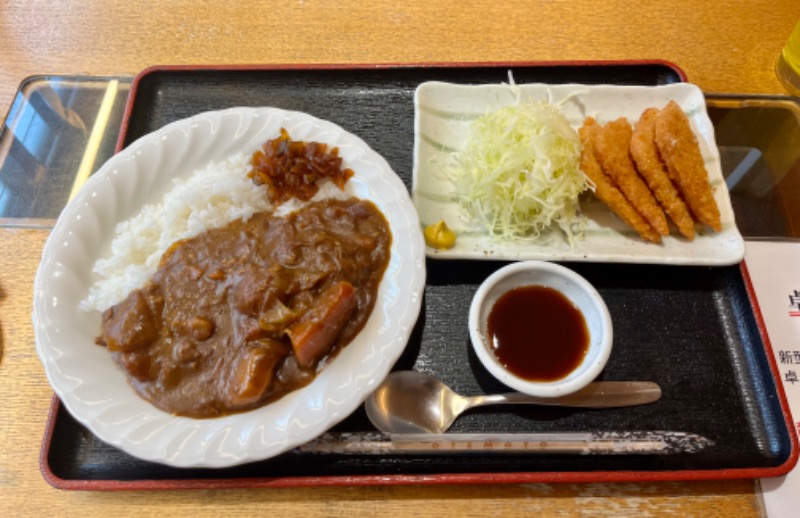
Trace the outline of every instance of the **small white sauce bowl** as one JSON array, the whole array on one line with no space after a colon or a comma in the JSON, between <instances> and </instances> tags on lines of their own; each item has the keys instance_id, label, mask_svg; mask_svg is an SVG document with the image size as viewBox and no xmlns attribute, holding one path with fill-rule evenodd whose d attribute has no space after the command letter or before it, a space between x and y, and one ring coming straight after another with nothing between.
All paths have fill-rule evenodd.
<instances>
[{"instance_id":1,"label":"small white sauce bowl","mask_svg":"<svg viewBox=\"0 0 800 518\"><path fill-rule=\"evenodd\" d=\"M539 397L558 397L578 391L593 381L601 372L605 366L612 350L613 334L611 318L606 305L599 293L588 281L573 271L557 264L543 261L525 261L510 264L496 271L481 284L472 301L469 317L469 331L472 344L476 354L484 366L493 376L506 385L520 392ZM497 299L512 289L525 286L544 286L558 291L568 298L583 315L590 335L588 350L581 364L565 377L559 380L544 382L526 380L515 375L500 363L492 350L487 330L489 315Z\"/></svg>"}]
</instances>

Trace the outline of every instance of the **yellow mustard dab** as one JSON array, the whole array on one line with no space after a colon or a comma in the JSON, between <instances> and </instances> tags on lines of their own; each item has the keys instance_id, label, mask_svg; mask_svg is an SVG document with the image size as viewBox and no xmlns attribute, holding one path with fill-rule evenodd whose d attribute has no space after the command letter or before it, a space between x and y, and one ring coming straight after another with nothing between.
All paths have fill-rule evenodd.
<instances>
[{"instance_id":1,"label":"yellow mustard dab","mask_svg":"<svg viewBox=\"0 0 800 518\"><path fill-rule=\"evenodd\" d=\"M456 235L446 224L443 219L437 222L437 223L427 226L424 231L424 237L427 245L433 248L440 249L450 249L456 244Z\"/></svg>"}]
</instances>

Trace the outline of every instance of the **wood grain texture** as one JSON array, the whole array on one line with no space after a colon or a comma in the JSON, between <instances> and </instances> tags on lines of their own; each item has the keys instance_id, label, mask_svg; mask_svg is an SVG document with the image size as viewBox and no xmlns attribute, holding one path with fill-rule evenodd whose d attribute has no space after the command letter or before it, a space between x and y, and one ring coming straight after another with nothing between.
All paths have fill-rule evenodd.
<instances>
[{"instance_id":1,"label":"wood grain texture","mask_svg":"<svg viewBox=\"0 0 800 518\"><path fill-rule=\"evenodd\" d=\"M654 58L670 60L683 68L691 80L710 92L783 93L773 71L774 62L795 21L800 17L800 5L795 0L698 2L690 0L624 2L580 0L420 2L358 1L333 1L217 2L182 0L152 1L4 0L0 22L0 106L8 106L18 83L26 76L45 73L60 74L131 75L153 64L341 63L545 60L616 60Z\"/></svg>"},{"instance_id":2,"label":"wood grain texture","mask_svg":"<svg viewBox=\"0 0 800 518\"><path fill-rule=\"evenodd\" d=\"M0 111L5 114L22 79L35 74L133 75L152 64L390 63L663 59L681 66L690 80L709 92L784 94L773 72L774 61L800 14L797 0L696 2L691 0L625 2L580 0L419 2L351 1L204 2L185 0L139 1L119 0L3 0L0 4ZM506 515L655 515L750 516L761 512L753 481L617 484L540 484L500 486L382 487L165 492L141 494L63 492L48 487L39 473L38 458L51 392L35 352L30 315L33 279L47 230L0 228L0 440L0 516L74 516L89 509L103 515L241 515L250 512L304 516L419 515L465 516Z\"/></svg>"}]
</instances>

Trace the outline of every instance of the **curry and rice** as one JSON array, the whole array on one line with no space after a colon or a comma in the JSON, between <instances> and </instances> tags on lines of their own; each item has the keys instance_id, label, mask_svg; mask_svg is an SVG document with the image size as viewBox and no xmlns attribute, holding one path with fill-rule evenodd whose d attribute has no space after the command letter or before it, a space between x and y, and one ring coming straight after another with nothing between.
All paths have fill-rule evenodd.
<instances>
[{"instance_id":1,"label":"curry and rice","mask_svg":"<svg viewBox=\"0 0 800 518\"><path fill-rule=\"evenodd\" d=\"M121 225L112 246L112 258L99 262L95 270L100 276L82 307L103 310L102 327L98 343L107 347L115 362L125 371L134 390L163 411L191 417L212 417L259 407L311 382L333 357L357 335L370 316L390 254L391 234L384 216L371 202L350 197L341 192L352 171L342 168L336 148L330 150L323 144L292 141L284 130L279 138L267 142L249 158L235 157L196 172L191 178L177 183L158 206L147 207L134 219ZM243 174L242 164L251 165L249 174ZM176 226L166 221L174 216Z\"/></svg>"}]
</instances>

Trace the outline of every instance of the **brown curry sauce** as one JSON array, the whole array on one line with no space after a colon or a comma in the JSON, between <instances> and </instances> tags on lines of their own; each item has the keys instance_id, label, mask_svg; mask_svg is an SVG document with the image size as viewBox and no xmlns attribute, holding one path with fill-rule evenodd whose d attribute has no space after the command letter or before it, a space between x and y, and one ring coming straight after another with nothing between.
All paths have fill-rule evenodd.
<instances>
[{"instance_id":1,"label":"brown curry sauce","mask_svg":"<svg viewBox=\"0 0 800 518\"><path fill-rule=\"evenodd\" d=\"M157 271L149 283L103 313L100 344L107 346L115 362L125 371L133 388L143 397L166 412L193 417L213 417L263 406L311 382L319 371L358 334L370 316L390 256L391 234L387 220L371 202L352 198L314 202L281 218L267 211L173 244L162 257ZM255 183L267 183L271 200L281 202L293 197L307 200L316 190L316 182L325 177L342 187L353 171L342 170L336 147L329 152L324 144L291 141L284 129L279 136L254 154L251 175Z\"/></svg>"},{"instance_id":2,"label":"brown curry sauce","mask_svg":"<svg viewBox=\"0 0 800 518\"><path fill-rule=\"evenodd\" d=\"M160 266L150 282L104 313L101 339L140 395L167 412L194 417L211 417L261 406L311 382L319 370L362 329L372 310L381 278L388 262L391 237L388 225L380 211L370 202L354 199L319 201L284 217L260 212L246 222L240 220L175 244L163 255Z\"/></svg>"}]
</instances>

